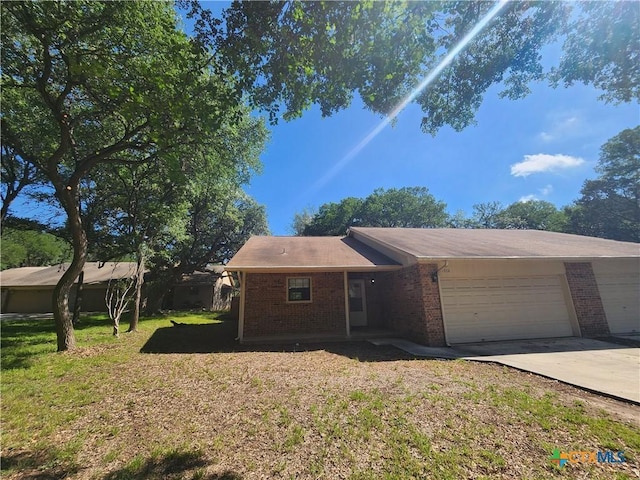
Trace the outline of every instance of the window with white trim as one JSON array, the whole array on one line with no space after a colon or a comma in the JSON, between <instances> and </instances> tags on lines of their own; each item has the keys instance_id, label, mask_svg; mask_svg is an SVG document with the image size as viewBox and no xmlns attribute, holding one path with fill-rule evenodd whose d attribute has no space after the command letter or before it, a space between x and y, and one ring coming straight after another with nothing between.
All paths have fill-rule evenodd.
<instances>
[{"instance_id":1,"label":"window with white trim","mask_svg":"<svg viewBox=\"0 0 640 480\"><path fill-rule=\"evenodd\" d=\"M311 278L307 277L292 277L287 279L287 302L311 302Z\"/></svg>"}]
</instances>

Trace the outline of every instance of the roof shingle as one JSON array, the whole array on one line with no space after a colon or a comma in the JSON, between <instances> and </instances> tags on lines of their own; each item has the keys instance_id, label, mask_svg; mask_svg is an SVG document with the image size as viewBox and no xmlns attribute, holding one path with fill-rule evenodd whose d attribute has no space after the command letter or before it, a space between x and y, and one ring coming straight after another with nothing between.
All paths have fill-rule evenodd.
<instances>
[{"instance_id":1,"label":"roof shingle","mask_svg":"<svg viewBox=\"0 0 640 480\"><path fill-rule=\"evenodd\" d=\"M274 237L256 236L250 238L225 267L229 270L270 269L339 269L343 268L356 269L374 269L397 268L399 264L371 248L352 238L342 237Z\"/></svg>"},{"instance_id":2,"label":"roof shingle","mask_svg":"<svg viewBox=\"0 0 640 480\"><path fill-rule=\"evenodd\" d=\"M55 286L66 270L70 265L67 263L57 265L48 267L26 267L10 269L0 272L0 286L5 287L15 287L22 286L26 287L49 286ZM130 262L106 263L99 269L99 262L87 262L84 267L84 284L93 284L107 282L111 279L116 279L131 278L135 275L136 263Z\"/></svg>"},{"instance_id":3,"label":"roof shingle","mask_svg":"<svg viewBox=\"0 0 640 480\"><path fill-rule=\"evenodd\" d=\"M463 229L379 228L355 227L350 229L350 234L355 238L369 239L418 258L546 258L598 258L612 257L627 258L640 257L640 244L546 231L532 230Z\"/></svg>"}]
</instances>

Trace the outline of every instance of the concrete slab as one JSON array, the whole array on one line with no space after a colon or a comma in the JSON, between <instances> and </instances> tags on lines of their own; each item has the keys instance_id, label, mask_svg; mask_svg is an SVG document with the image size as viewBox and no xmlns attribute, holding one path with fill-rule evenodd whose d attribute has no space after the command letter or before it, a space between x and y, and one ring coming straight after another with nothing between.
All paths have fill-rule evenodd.
<instances>
[{"instance_id":1,"label":"concrete slab","mask_svg":"<svg viewBox=\"0 0 640 480\"><path fill-rule=\"evenodd\" d=\"M580 338L553 339L501 342L490 342L479 344L467 344L451 347L466 360L494 362L531 372L599 393L640 404L640 348L614 344L596 340Z\"/></svg>"},{"instance_id":2,"label":"concrete slab","mask_svg":"<svg viewBox=\"0 0 640 480\"><path fill-rule=\"evenodd\" d=\"M640 342L640 334L627 334L623 335L619 335L619 338L624 339L622 340L627 339L635 341Z\"/></svg>"},{"instance_id":3,"label":"concrete slab","mask_svg":"<svg viewBox=\"0 0 640 480\"><path fill-rule=\"evenodd\" d=\"M416 356L431 358L455 359L460 358L465 354L456 351L449 347L427 347L404 339L394 338L377 338L375 339L370 339L369 342L375 345L390 345Z\"/></svg>"},{"instance_id":4,"label":"concrete slab","mask_svg":"<svg viewBox=\"0 0 640 480\"><path fill-rule=\"evenodd\" d=\"M591 391L634 403L640 404L640 348L583 338L571 337L567 338L480 343L476 344L463 344L450 347L427 347L407 340L396 338L380 338L368 340L375 345L391 345L413 355L430 358L457 359L498 363L564 382Z\"/></svg>"}]
</instances>

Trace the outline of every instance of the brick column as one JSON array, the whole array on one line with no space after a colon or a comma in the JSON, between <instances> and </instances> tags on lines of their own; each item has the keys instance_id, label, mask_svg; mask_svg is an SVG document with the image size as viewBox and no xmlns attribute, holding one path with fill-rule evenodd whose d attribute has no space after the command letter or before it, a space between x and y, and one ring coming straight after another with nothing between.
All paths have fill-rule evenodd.
<instances>
[{"instance_id":1,"label":"brick column","mask_svg":"<svg viewBox=\"0 0 640 480\"><path fill-rule=\"evenodd\" d=\"M591 263L587 262L581 262L579 263L565 263L565 268L566 276L574 307L581 332L583 337L589 337L608 336L610 332L608 324Z\"/></svg>"},{"instance_id":2,"label":"brick column","mask_svg":"<svg viewBox=\"0 0 640 480\"><path fill-rule=\"evenodd\" d=\"M437 264L420 264L419 267L422 292L422 304L424 309L425 329L425 334L428 346L446 346L444 327L444 323L438 281L433 281L432 276L438 269Z\"/></svg>"}]
</instances>

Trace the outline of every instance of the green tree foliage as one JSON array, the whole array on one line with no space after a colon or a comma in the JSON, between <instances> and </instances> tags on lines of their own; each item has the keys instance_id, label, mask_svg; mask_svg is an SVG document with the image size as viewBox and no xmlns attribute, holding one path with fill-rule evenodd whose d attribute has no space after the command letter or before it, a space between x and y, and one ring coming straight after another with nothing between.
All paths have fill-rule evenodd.
<instances>
[{"instance_id":1,"label":"green tree foliage","mask_svg":"<svg viewBox=\"0 0 640 480\"><path fill-rule=\"evenodd\" d=\"M429 228L446 226L449 218L446 212L446 203L436 200L426 187L404 187L399 189L377 189L364 200L360 215L359 226L382 227Z\"/></svg>"},{"instance_id":2,"label":"green tree foliage","mask_svg":"<svg viewBox=\"0 0 640 480\"><path fill-rule=\"evenodd\" d=\"M497 228L512 229L527 229L542 230L562 232L566 230L566 218L565 214L562 210L558 210L552 203L540 200L529 200L516 202L510 205L499 214L497 220Z\"/></svg>"},{"instance_id":3,"label":"green tree foliage","mask_svg":"<svg viewBox=\"0 0 640 480\"><path fill-rule=\"evenodd\" d=\"M317 212L313 208L308 207L299 212L295 213L294 218L291 225L291 233L296 236L302 236L305 229L312 221Z\"/></svg>"},{"instance_id":4,"label":"green tree foliage","mask_svg":"<svg viewBox=\"0 0 640 480\"><path fill-rule=\"evenodd\" d=\"M517 201L505 207L499 202L490 202L473 205L473 215L464 226L468 228L520 229L528 229L564 232L567 227L567 220L565 212L556 208L552 203L540 200Z\"/></svg>"},{"instance_id":5,"label":"green tree foliage","mask_svg":"<svg viewBox=\"0 0 640 480\"><path fill-rule=\"evenodd\" d=\"M363 200L355 197L348 197L337 203L331 202L322 205L304 229L301 235L308 236L335 236L344 235L350 226L360 225L360 212L363 204Z\"/></svg>"},{"instance_id":6,"label":"green tree foliage","mask_svg":"<svg viewBox=\"0 0 640 480\"><path fill-rule=\"evenodd\" d=\"M138 261L139 273L130 330L135 330L140 309L142 270L149 268L156 279L156 291L166 292L181 275L201 269L210 263L222 263L229 259L251 234L263 234L267 228L264 210L242 194L240 188L260 166L259 157L267 138L267 131L263 121L253 117L246 108L234 121L225 123L212 132L197 145L189 145L181 152L179 164L157 161L140 164L106 164L94 170L86 183L83 205L85 223L89 226L89 240L94 254L101 260L130 255Z\"/></svg>"},{"instance_id":7,"label":"green tree foliage","mask_svg":"<svg viewBox=\"0 0 640 480\"><path fill-rule=\"evenodd\" d=\"M182 230L158 239L150 257L151 269L154 280L151 286L147 308L150 312L159 309L164 295L169 289L183 274L203 269L208 263L226 263L252 235L265 235L269 233L266 218L265 208L243 193L241 189L230 184L226 185L219 183L195 194L189 203L188 211Z\"/></svg>"},{"instance_id":8,"label":"green tree foliage","mask_svg":"<svg viewBox=\"0 0 640 480\"><path fill-rule=\"evenodd\" d=\"M69 261L72 256L71 246L62 239L50 233L39 230L5 227L2 231L1 243L2 247L2 254L0 258L0 269L4 270L9 268L33 266L47 266Z\"/></svg>"},{"instance_id":9,"label":"green tree foliage","mask_svg":"<svg viewBox=\"0 0 640 480\"><path fill-rule=\"evenodd\" d=\"M473 205L473 213L469 225L468 223L469 228L499 228L499 220L500 214L504 211L504 207L500 202L494 201L492 202L482 203Z\"/></svg>"},{"instance_id":10,"label":"green tree foliage","mask_svg":"<svg viewBox=\"0 0 640 480\"><path fill-rule=\"evenodd\" d=\"M627 129L607 141L602 147L599 162L595 170L599 173L598 179L585 181L579 199L566 210L569 216L569 228L573 233L625 241L640 242L640 126L631 129Z\"/></svg>"},{"instance_id":11,"label":"green tree foliage","mask_svg":"<svg viewBox=\"0 0 640 480\"><path fill-rule=\"evenodd\" d=\"M319 236L344 235L349 227L353 226L372 227L406 227L417 228L444 227L448 225L449 217L446 211L446 204L435 199L425 187L406 187L398 189L377 189L370 195L364 199L349 197L338 203L328 203L321 206L301 233L306 236Z\"/></svg>"},{"instance_id":12,"label":"green tree foliage","mask_svg":"<svg viewBox=\"0 0 640 480\"><path fill-rule=\"evenodd\" d=\"M613 103L640 101L640 9L635 1L584 1L579 3L579 7L574 19L568 26L560 65L552 72L551 77L555 84L563 83L566 87L576 82L591 84L603 91L602 99Z\"/></svg>"},{"instance_id":13,"label":"green tree foliage","mask_svg":"<svg viewBox=\"0 0 640 480\"><path fill-rule=\"evenodd\" d=\"M75 343L68 304L69 292L87 257L87 238L79 208L79 186L96 165L103 163L136 163L156 160L179 162L178 146L196 145L233 113L238 102L238 93L230 79L219 73L215 75L207 68L209 57L178 28L172 3L163 2L141 2L52 1L48 2L4 2L0 3L2 27L2 92L3 114L1 121L3 141L25 161L33 165L47 178L68 218L74 249L73 261L54 290L54 309L59 351L73 348Z\"/></svg>"},{"instance_id":14,"label":"green tree foliage","mask_svg":"<svg viewBox=\"0 0 640 480\"><path fill-rule=\"evenodd\" d=\"M10 145L3 143L1 147L1 153L2 160L0 164L0 176L1 180L0 195L2 203L0 211L0 226L4 226L5 220L7 218L11 204L25 189L29 189L39 184L45 183L46 179L37 168L20 157Z\"/></svg>"},{"instance_id":15,"label":"green tree foliage","mask_svg":"<svg viewBox=\"0 0 640 480\"><path fill-rule=\"evenodd\" d=\"M381 114L388 114L443 58L476 24L493 6L492 2L273 2L235 2L225 13L226 35L216 38L216 45L230 71L236 72L242 89L250 92L252 105L268 110L272 121L276 121L282 107L284 119L296 118L313 103L318 103L325 116L349 105L356 91L368 109ZM423 131L433 133L446 124L460 130L471 123L484 94L491 84L505 82L505 95L514 98L527 94L527 81L544 78L539 53L541 47L555 38L568 16L569 8L563 2L511 2L500 14L456 60L441 79L416 99L425 113L422 123Z\"/></svg>"}]
</instances>

